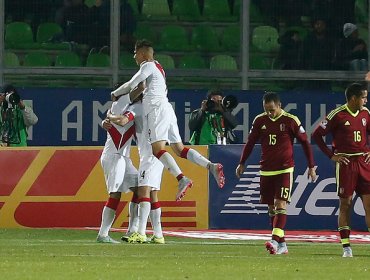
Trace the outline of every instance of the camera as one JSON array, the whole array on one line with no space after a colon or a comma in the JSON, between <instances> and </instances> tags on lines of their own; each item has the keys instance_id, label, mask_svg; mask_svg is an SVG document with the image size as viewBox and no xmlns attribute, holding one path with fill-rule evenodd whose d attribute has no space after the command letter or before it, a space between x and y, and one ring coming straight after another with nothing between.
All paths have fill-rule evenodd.
<instances>
[{"instance_id":1,"label":"camera","mask_svg":"<svg viewBox=\"0 0 370 280\"><path fill-rule=\"evenodd\" d=\"M221 104L224 109L230 111L237 107L238 103L237 99L235 96L231 95L228 95L222 98ZM206 101L206 105L207 109L209 112L215 112L216 106L216 102L210 99Z\"/></svg>"},{"instance_id":2,"label":"camera","mask_svg":"<svg viewBox=\"0 0 370 280\"><path fill-rule=\"evenodd\" d=\"M17 105L20 101L20 97L16 92L12 91L8 93L6 93L5 99L7 103L13 106Z\"/></svg>"}]
</instances>

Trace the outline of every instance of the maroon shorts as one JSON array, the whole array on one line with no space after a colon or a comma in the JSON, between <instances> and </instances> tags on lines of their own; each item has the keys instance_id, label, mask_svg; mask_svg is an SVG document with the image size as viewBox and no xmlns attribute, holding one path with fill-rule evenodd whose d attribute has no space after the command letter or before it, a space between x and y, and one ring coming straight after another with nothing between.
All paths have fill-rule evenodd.
<instances>
[{"instance_id":1,"label":"maroon shorts","mask_svg":"<svg viewBox=\"0 0 370 280\"><path fill-rule=\"evenodd\" d=\"M267 176L260 176L260 202L264 204L273 205L275 199L278 199L290 202L293 179L293 173L284 173L279 175Z\"/></svg>"},{"instance_id":2,"label":"maroon shorts","mask_svg":"<svg viewBox=\"0 0 370 280\"><path fill-rule=\"evenodd\" d=\"M353 195L354 191L360 195L370 194L370 164L365 163L365 156L354 156L349 158L350 160L349 165L341 164L336 163L336 172L337 192L338 196L342 198L346 198Z\"/></svg>"}]
</instances>

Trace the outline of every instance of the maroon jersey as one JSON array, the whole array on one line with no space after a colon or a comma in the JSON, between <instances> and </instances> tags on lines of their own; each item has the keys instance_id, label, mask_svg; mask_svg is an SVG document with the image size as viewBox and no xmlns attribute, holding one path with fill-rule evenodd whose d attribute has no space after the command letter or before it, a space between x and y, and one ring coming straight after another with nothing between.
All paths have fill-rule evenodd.
<instances>
[{"instance_id":1,"label":"maroon jersey","mask_svg":"<svg viewBox=\"0 0 370 280\"><path fill-rule=\"evenodd\" d=\"M240 164L245 164L245 162L251 153L254 146L259 141L262 149L260 165L261 163L261 175L263 171L277 171L276 175L283 172L280 172L294 167L293 150L293 142L295 137L302 145L310 167L314 167L313 154L305 132L298 118L297 117L282 110L282 113L278 118L272 119L265 113L258 115L254 121L240 160Z\"/></svg>"},{"instance_id":2,"label":"maroon jersey","mask_svg":"<svg viewBox=\"0 0 370 280\"><path fill-rule=\"evenodd\" d=\"M352 113L345 104L330 112L327 116L314 131L312 137L323 152L330 158L335 154L341 153L346 154L358 154L369 151L367 144L367 136L370 131L370 113L368 109L364 107L362 110L356 113ZM323 137L331 132L332 136L332 150L328 148L323 139Z\"/></svg>"}]
</instances>

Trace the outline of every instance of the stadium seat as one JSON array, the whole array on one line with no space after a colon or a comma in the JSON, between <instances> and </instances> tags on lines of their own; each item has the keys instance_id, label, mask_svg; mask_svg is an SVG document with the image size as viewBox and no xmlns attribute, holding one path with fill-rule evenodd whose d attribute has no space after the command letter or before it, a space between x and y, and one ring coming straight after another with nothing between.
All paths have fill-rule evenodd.
<instances>
[{"instance_id":1,"label":"stadium seat","mask_svg":"<svg viewBox=\"0 0 370 280\"><path fill-rule=\"evenodd\" d=\"M166 72L167 69L173 69L175 68L175 64L173 59L170 55L162 54L158 54L153 58L159 62Z\"/></svg>"},{"instance_id":2,"label":"stadium seat","mask_svg":"<svg viewBox=\"0 0 370 280\"><path fill-rule=\"evenodd\" d=\"M368 21L368 8L369 8L367 4L368 0L356 0L355 3L355 11L354 9L355 14L355 18L357 23L367 23Z\"/></svg>"},{"instance_id":3,"label":"stadium seat","mask_svg":"<svg viewBox=\"0 0 370 280\"><path fill-rule=\"evenodd\" d=\"M73 52L72 52L69 51L58 54L56 57L55 66L58 67L81 67L82 65L81 59L80 58L77 54Z\"/></svg>"},{"instance_id":4,"label":"stadium seat","mask_svg":"<svg viewBox=\"0 0 370 280\"><path fill-rule=\"evenodd\" d=\"M120 68L136 68L138 67L135 60L133 56L133 53L127 52L121 52L120 55L120 64L119 62Z\"/></svg>"},{"instance_id":5,"label":"stadium seat","mask_svg":"<svg viewBox=\"0 0 370 280\"><path fill-rule=\"evenodd\" d=\"M254 28L252 36L252 43L259 51L264 52L276 52L279 48L278 39L279 37L277 29L271 26L259 26L255 28Z\"/></svg>"},{"instance_id":6,"label":"stadium seat","mask_svg":"<svg viewBox=\"0 0 370 280\"><path fill-rule=\"evenodd\" d=\"M253 23L264 23L265 21L264 15L261 12L259 8L260 7L257 7L253 1L250 1L249 11L250 21ZM238 7L239 11L241 9L241 5L240 1L242 0L236 0L234 7L234 15L236 7ZM240 16L240 11L239 14Z\"/></svg>"},{"instance_id":7,"label":"stadium seat","mask_svg":"<svg viewBox=\"0 0 370 280\"><path fill-rule=\"evenodd\" d=\"M199 4L197 0L173 0L173 4L172 13L175 17L176 15L180 21L198 21L202 19L200 11Z\"/></svg>"},{"instance_id":8,"label":"stadium seat","mask_svg":"<svg viewBox=\"0 0 370 280\"><path fill-rule=\"evenodd\" d=\"M146 39L150 41L155 44L158 42L156 31L150 24L143 23L139 22L135 31L134 32L134 36L138 39Z\"/></svg>"},{"instance_id":9,"label":"stadium seat","mask_svg":"<svg viewBox=\"0 0 370 280\"><path fill-rule=\"evenodd\" d=\"M110 60L110 56L106 54L98 53L92 53L87 57L86 66L89 67L109 67L111 63Z\"/></svg>"},{"instance_id":10,"label":"stadium seat","mask_svg":"<svg viewBox=\"0 0 370 280\"><path fill-rule=\"evenodd\" d=\"M52 39L54 35L59 34L63 32L62 28L57 24L52 22L48 22L46 23L42 23L38 26L36 36L36 41L39 43L43 43L47 42L51 39Z\"/></svg>"},{"instance_id":11,"label":"stadium seat","mask_svg":"<svg viewBox=\"0 0 370 280\"><path fill-rule=\"evenodd\" d=\"M167 25L162 29L160 37L160 42L157 48L158 49L160 49L168 51L187 51L192 49L192 48L189 43L188 36L185 29L181 26L177 25Z\"/></svg>"},{"instance_id":12,"label":"stadium seat","mask_svg":"<svg viewBox=\"0 0 370 280\"><path fill-rule=\"evenodd\" d=\"M142 7L142 16L145 18L149 20L162 20L160 21L167 20L171 20L171 19L175 20L177 18L170 14L170 11L167 0L143 0Z\"/></svg>"},{"instance_id":13,"label":"stadium seat","mask_svg":"<svg viewBox=\"0 0 370 280\"><path fill-rule=\"evenodd\" d=\"M213 56L210 61L210 69L213 70L238 70L237 64L235 60L232 56L226 55L215 55L217 56Z\"/></svg>"},{"instance_id":14,"label":"stadium seat","mask_svg":"<svg viewBox=\"0 0 370 280\"><path fill-rule=\"evenodd\" d=\"M18 56L13 52L5 52L4 55L4 66L7 67L16 67L20 66L20 62Z\"/></svg>"},{"instance_id":15,"label":"stadium seat","mask_svg":"<svg viewBox=\"0 0 370 280\"><path fill-rule=\"evenodd\" d=\"M191 45L196 49L202 51L220 51L221 47L219 41L216 31L212 26L208 25L199 25L195 27L194 27L192 31L191 40Z\"/></svg>"},{"instance_id":16,"label":"stadium seat","mask_svg":"<svg viewBox=\"0 0 370 280\"><path fill-rule=\"evenodd\" d=\"M95 6L96 0L84 0L84 4L90 8L94 6Z\"/></svg>"},{"instance_id":17,"label":"stadium seat","mask_svg":"<svg viewBox=\"0 0 370 280\"><path fill-rule=\"evenodd\" d=\"M23 66L32 67L47 67L52 65L50 57L46 54L42 52L33 52L25 55L24 60Z\"/></svg>"},{"instance_id":18,"label":"stadium seat","mask_svg":"<svg viewBox=\"0 0 370 280\"><path fill-rule=\"evenodd\" d=\"M263 54L257 53L250 53L249 60L249 68L253 70L257 69L260 70L268 70L272 69L272 65L271 64L268 57L261 55Z\"/></svg>"},{"instance_id":19,"label":"stadium seat","mask_svg":"<svg viewBox=\"0 0 370 280\"><path fill-rule=\"evenodd\" d=\"M138 4L137 0L127 0L127 2L131 7L135 15L139 15L140 13Z\"/></svg>"},{"instance_id":20,"label":"stadium seat","mask_svg":"<svg viewBox=\"0 0 370 280\"><path fill-rule=\"evenodd\" d=\"M5 30L5 40L6 48L21 49L36 49L40 47L40 44L35 43L33 37L33 33L31 27L28 23L22 22L12 22L8 24L7 23Z\"/></svg>"},{"instance_id":21,"label":"stadium seat","mask_svg":"<svg viewBox=\"0 0 370 280\"><path fill-rule=\"evenodd\" d=\"M239 25L233 25L225 28L222 35L221 42L222 47L227 51L239 51L240 49L241 41L241 29Z\"/></svg>"},{"instance_id":22,"label":"stadium seat","mask_svg":"<svg viewBox=\"0 0 370 280\"><path fill-rule=\"evenodd\" d=\"M236 21L237 17L232 15L230 9L229 3L228 0L204 0L203 12L203 16L207 19L211 21Z\"/></svg>"},{"instance_id":23,"label":"stadium seat","mask_svg":"<svg viewBox=\"0 0 370 280\"><path fill-rule=\"evenodd\" d=\"M368 45L368 28L364 26L359 26L358 28L359 38L363 39Z\"/></svg>"},{"instance_id":24,"label":"stadium seat","mask_svg":"<svg viewBox=\"0 0 370 280\"><path fill-rule=\"evenodd\" d=\"M184 69L206 69L207 67L204 59L199 55L194 54L190 54L188 55L184 55L184 56L180 58L179 64L179 68Z\"/></svg>"}]
</instances>

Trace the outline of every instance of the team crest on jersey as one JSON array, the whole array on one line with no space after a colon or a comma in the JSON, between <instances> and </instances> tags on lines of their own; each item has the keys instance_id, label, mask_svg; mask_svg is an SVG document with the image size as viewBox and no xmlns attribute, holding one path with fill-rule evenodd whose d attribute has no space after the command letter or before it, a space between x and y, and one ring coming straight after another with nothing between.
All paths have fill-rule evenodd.
<instances>
[{"instance_id":1,"label":"team crest on jersey","mask_svg":"<svg viewBox=\"0 0 370 280\"><path fill-rule=\"evenodd\" d=\"M322 122L321 120L320 126L324 129L326 129L327 123L328 123L327 120L323 120Z\"/></svg>"},{"instance_id":2,"label":"team crest on jersey","mask_svg":"<svg viewBox=\"0 0 370 280\"><path fill-rule=\"evenodd\" d=\"M363 126L366 126L367 122L365 118L362 118L362 122Z\"/></svg>"},{"instance_id":3,"label":"team crest on jersey","mask_svg":"<svg viewBox=\"0 0 370 280\"><path fill-rule=\"evenodd\" d=\"M285 131L285 124L280 124L280 131Z\"/></svg>"}]
</instances>

